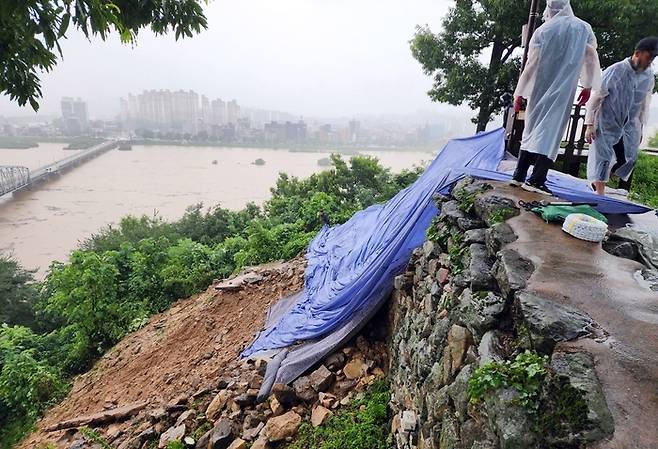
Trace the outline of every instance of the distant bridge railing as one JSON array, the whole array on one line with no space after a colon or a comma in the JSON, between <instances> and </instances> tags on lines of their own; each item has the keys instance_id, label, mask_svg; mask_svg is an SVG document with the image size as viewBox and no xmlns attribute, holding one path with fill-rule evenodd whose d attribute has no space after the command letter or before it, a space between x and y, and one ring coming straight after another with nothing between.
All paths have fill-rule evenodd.
<instances>
[{"instance_id":1,"label":"distant bridge railing","mask_svg":"<svg viewBox=\"0 0 658 449\"><path fill-rule=\"evenodd\" d=\"M29 184L30 182L30 172L28 168L23 166L0 166L0 197L6 194Z\"/></svg>"},{"instance_id":2,"label":"distant bridge railing","mask_svg":"<svg viewBox=\"0 0 658 449\"><path fill-rule=\"evenodd\" d=\"M106 141L89 149L75 153L67 157L47 165L31 171L26 167L16 166L0 166L0 197L6 194L17 191L30 188L34 185L47 180L82 163L116 147L119 144L115 141Z\"/></svg>"}]
</instances>

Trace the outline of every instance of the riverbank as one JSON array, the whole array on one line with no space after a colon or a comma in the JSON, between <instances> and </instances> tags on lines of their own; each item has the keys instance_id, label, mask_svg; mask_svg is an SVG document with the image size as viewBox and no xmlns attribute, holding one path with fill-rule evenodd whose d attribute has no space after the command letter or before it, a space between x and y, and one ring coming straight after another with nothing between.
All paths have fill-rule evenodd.
<instances>
[{"instance_id":1,"label":"riverbank","mask_svg":"<svg viewBox=\"0 0 658 449\"><path fill-rule=\"evenodd\" d=\"M58 143L69 144L63 148L69 150L87 149L102 142L107 139L88 137L32 137L22 136L14 137L0 136L0 150L7 149L25 149L38 148L40 143Z\"/></svg>"},{"instance_id":2,"label":"riverbank","mask_svg":"<svg viewBox=\"0 0 658 449\"><path fill-rule=\"evenodd\" d=\"M446 142L441 142L436 144L423 146L395 146L359 145L338 145L319 143L263 143L249 142L249 143L210 141L167 140L153 139L134 139L130 141L133 145L156 146L212 147L240 148L263 149L282 150L292 152L332 153L335 152L345 155L355 155L361 152L378 151L421 152L435 153L436 149L441 147Z\"/></svg>"}]
</instances>

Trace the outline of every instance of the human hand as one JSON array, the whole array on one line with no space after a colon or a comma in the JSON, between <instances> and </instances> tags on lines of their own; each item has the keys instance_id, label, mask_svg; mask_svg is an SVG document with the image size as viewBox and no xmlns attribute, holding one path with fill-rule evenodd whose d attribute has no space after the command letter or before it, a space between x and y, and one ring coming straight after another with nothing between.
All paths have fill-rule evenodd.
<instances>
[{"instance_id":1,"label":"human hand","mask_svg":"<svg viewBox=\"0 0 658 449\"><path fill-rule=\"evenodd\" d=\"M590 98L591 94L591 89L587 88L581 91L579 96L578 99L578 106L583 106L587 103Z\"/></svg>"},{"instance_id":2,"label":"human hand","mask_svg":"<svg viewBox=\"0 0 658 449\"><path fill-rule=\"evenodd\" d=\"M585 139L588 144L592 144L595 139L596 139L596 134L593 125L587 125L587 127L585 133Z\"/></svg>"},{"instance_id":3,"label":"human hand","mask_svg":"<svg viewBox=\"0 0 658 449\"><path fill-rule=\"evenodd\" d=\"M514 109L515 113L519 113L521 111L523 103L523 97L519 96L515 97L514 105Z\"/></svg>"}]
</instances>

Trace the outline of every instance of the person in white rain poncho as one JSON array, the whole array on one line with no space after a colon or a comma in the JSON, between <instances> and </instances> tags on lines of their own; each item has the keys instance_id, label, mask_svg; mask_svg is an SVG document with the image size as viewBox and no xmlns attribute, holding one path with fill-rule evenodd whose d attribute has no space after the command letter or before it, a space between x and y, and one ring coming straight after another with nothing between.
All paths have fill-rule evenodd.
<instances>
[{"instance_id":1,"label":"person in white rain poncho","mask_svg":"<svg viewBox=\"0 0 658 449\"><path fill-rule=\"evenodd\" d=\"M598 89L601 81L601 71L597 51L597 41L590 25L575 16L568 0L548 0L544 16L545 23L537 29L529 43L527 64L519 80L515 93L515 110L519 112L524 97L528 100L520 154L512 183L530 191L550 195L551 191L545 185L547 174L558 154L560 143L568 122L579 79L584 87L579 98L579 104L584 105L589 98L591 89ZM531 177L526 181L527 173L531 164L535 166Z\"/></svg>"},{"instance_id":2,"label":"person in white rain poncho","mask_svg":"<svg viewBox=\"0 0 658 449\"><path fill-rule=\"evenodd\" d=\"M632 56L609 67L604 71L602 87L593 94L587 105L586 126L586 140L591 144L588 156L588 177L597 193L603 196L606 184L612 172L624 180L628 180L634 168L643 134L643 129L647 121L650 103L655 84L654 72L650 66L658 53L658 37L644 38L638 43ZM617 161L611 166L613 158Z\"/></svg>"}]
</instances>

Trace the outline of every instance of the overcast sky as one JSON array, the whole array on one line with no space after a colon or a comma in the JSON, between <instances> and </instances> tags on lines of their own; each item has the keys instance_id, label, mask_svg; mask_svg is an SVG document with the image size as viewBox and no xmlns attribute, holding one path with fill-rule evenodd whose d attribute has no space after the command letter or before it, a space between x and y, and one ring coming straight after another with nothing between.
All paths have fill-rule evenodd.
<instances>
[{"instance_id":1,"label":"overcast sky","mask_svg":"<svg viewBox=\"0 0 658 449\"><path fill-rule=\"evenodd\" d=\"M297 114L319 116L345 116L367 113L410 113L437 108L426 96L432 81L422 73L419 65L411 56L408 43L417 24L428 24L436 31L451 2L446 0L212 0L206 9L209 25L207 30L192 38L176 42L172 36L155 37L148 32L140 33L136 48L120 44L117 35L105 42L98 40L87 41L78 33L72 33L63 45L64 57L52 72L42 76L43 94L42 109L43 113L58 114L61 96L78 96L88 101L90 117L108 118L119 112L119 97L149 89L192 89L211 98L237 99L241 105L288 111ZM24 115L30 111L22 111L5 98L0 98L0 115Z\"/></svg>"}]
</instances>

